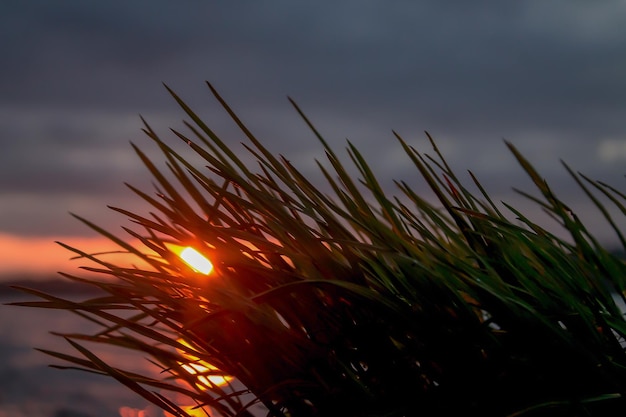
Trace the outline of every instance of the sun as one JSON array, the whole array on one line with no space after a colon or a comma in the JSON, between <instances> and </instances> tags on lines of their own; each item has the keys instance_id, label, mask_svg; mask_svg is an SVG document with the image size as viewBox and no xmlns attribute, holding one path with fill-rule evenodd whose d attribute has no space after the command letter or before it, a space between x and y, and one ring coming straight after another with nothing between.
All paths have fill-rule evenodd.
<instances>
[{"instance_id":1,"label":"sun","mask_svg":"<svg viewBox=\"0 0 626 417\"><path fill-rule=\"evenodd\" d=\"M205 256L193 247L189 246L184 247L176 245L168 245L173 252L184 261L185 265L186 264L196 272L206 275L209 275L213 269L213 265L211 261Z\"/></svg>"}]
</instances>

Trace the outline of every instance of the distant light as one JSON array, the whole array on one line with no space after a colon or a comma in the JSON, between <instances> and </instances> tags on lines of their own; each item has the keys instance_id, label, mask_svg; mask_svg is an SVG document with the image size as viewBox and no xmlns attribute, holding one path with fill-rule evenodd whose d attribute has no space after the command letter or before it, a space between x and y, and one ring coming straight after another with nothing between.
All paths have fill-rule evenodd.
<instances>
[{"instance_id":1,"label":"distant light","mask_svg":"<svg viewBox=\"0 0 626 417\"><path fill-rule=\"evenodd\" d=\"M212 262L195 249L191 247L185 247L179 254L180 258L194 270L205 275L209 275L213 268Z\"/></svg>"}]
</instances>

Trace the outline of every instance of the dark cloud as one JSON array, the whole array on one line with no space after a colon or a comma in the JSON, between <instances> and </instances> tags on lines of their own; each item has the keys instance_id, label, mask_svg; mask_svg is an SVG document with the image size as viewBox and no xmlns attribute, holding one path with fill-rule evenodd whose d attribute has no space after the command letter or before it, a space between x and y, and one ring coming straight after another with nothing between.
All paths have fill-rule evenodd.
<instances>
[{"instance_id":1,"label":"dark cloud","mask_svg":"<svg viewBox=\"0 0 626 417\"><path fill-rule=\"evenodd\" d=\"M142 113L163 132L182 116L160 83L166 82L220 130L234 147L242 139L212 100L202 81L209 79L268 145L313 170L312 158L320 157L319 147L284 97L293 96L333 144L342 147L347 136L370 157L376 170L389 178L415 176L407 159L398 153L391 128L421 149L428 147L423 131L428 130L442 145L454 166L473 169L500 193L523 178L501 140L511 140L559 184L568 179L557 161L562 157L576 167L607 180L622 178L621 164L626 158L626 127L623 116L626 109L626 30L623 21L626 9L622 1L532 1L523 2L355 1L316 3L273 2L137 1L83 2L78 0L49 3L42 1L4 3L0 8L0 36L11 41L0 44L0 140L4 149L0 156L0 198L31 193L43 196L80 194L97 202L117 195L121 180L146 179L127 142L142 140L137 114ZM12 229L29 229L29 221Z\"/></svg>"}]
</instances>

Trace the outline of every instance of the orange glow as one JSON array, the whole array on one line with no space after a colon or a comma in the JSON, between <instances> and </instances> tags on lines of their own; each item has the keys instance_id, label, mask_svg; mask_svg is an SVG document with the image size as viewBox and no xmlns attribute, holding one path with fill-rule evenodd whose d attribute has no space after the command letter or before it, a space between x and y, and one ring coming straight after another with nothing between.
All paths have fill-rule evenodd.
<instances>
[{"instance_id":1,"label":"orange glow","mask_svg":"<svg viewBox=\"0 0 626 417\"><path fill-rule=\"evenodd\" d=\"M202 417L213 416L213 413L207 410L209 407L198 407L194 405L188 405L179 407L184 411L191 417ZM171 413L165 412L166 417L175 417Z\"/></svg>"},{"instance_id":2,"label":"orange glow","mask_svg":"<svg viewBox=\"0 0 626 417\"><path fill-rule=\"evenodd\" d=\"M227 384L234 378L227 375L217 375L213 373L220 370L208 362L201 360L195 356L178 349L176 350L191 362L185 363L180 363L183 369L188 373L195 376L198 382L198 388L205 389L212 386L222 386ZM188 347L192 347L183 339L178 339L178 342Z\"/></svg>"},{"instance_id":3,"label":"orange glow","mask_svg":"<svg viewBox=\"0 0 626 417\"><path fill-rule=\"evenodd\" d=\"M76 254L58 245L54 241L59 241L88 253L100 253L109 251L118 252L121 248L110 240L104 237L58 236L37 237L33 236L20 236L0 233L0 279L13 279L25 276L48 278L55 278L58 271L74 273L77 267L85 265L96 266L92 262L86 259L71 260ZM101 258L116 265L125 266L135 265L144 267L145 263L135 256L118 253L102 255ZM140 242L131 239L127 242L137 247L143 246Z\"/></svg>"},{"instance_id":4,"label":"orange glow","mask_svg":"<svg viewBox=\"0 0 626 417\"><path fill-rule=\"evenodd\" d=\"M200 362L198 363L183 364L182 366L185 371L192 375L197 375L197 380L201 383L201 387L214 385L219 386L227 384L232 378L232 377L221 375L203 375L209 372L219 371L217 370L219 369L206 362Z\"/></svg>"}]
</instances>

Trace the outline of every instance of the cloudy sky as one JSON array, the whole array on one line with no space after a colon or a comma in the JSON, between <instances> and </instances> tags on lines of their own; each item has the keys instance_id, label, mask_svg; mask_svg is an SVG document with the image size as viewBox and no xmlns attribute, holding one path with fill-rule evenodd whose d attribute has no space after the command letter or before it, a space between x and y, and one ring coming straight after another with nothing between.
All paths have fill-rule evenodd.
<instances>
[{"instance_id":1,"label":"cloudy sky","mask_svg":"<svg viewBox=\"0 0 626 417\"><path fill-rule=\"evenodd\" d=\"M149 185L149 179L129 145L130 141L148 149L151 145L141 132L140 114L164 137L185 118L161 84L167 83L211 123L236 150L242 138L211 97L204 83L210 80L270 149L284 153L304 171L321 155L320 147L290 106L286 96L294 98L338 151L349 138L363 151L381 177L403 179L425 191L392 135L392 128L420 150L430 151L423 131L430 132L456 169L474 171L498 200L517 201L510 187L531 188L502 141L512 141L536 166L566 201L577 202L580 194L558 162L562 158L575 168L624 190L626 152L626 1L614 0L589 2L576 0L480 1L399 1L349 0L337 2L149 0L94 2L90 1L4 1L0 6L0 240L0 272L47 270L69 257L49 242L81 239L82 245L99 244L96 236L67 213L75 212L113 230L126 221L106 208L107 203L133 209L138 201L122 184ZM611 241L600 224L596 225L603 240ZM579 203L582 216L589 213L586 203Z\"/></svg>"}]
</instances>

